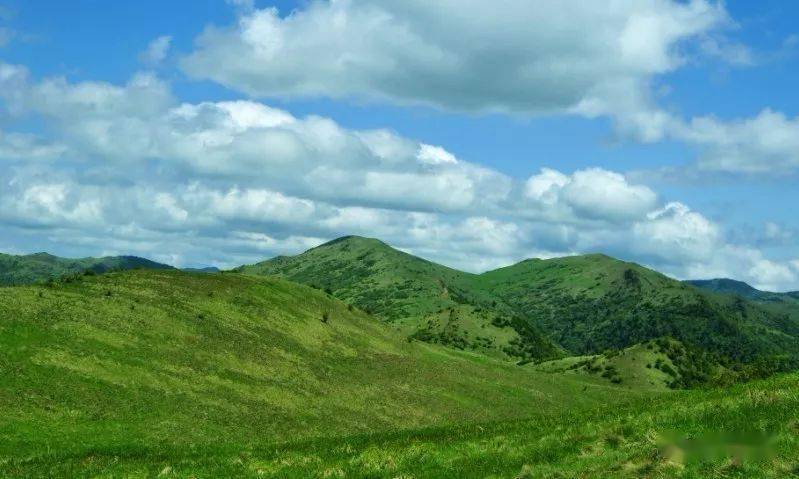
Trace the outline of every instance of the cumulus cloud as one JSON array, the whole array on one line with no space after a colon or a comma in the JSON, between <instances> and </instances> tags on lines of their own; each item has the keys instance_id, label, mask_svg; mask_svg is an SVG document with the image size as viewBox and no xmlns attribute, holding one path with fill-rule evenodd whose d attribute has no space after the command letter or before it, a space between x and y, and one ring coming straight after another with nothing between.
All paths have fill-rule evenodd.
<instances>
[{"instance_id":1,"label":"cumulus cloud","mask_svg":"<svg viewBox=\"0 0 799 479\"><path fill-rule=\"evenodd\" d=\"M47 137L4 131L0 137L0 159L11 166L0 170L0 223L17 245L69 254L140 254L179 265L209 263L228 267L278 254L294 253L345 233L380 237L401 248L462 269L480 271L534 256L545 257L599 250L644 263L681 278L717 272L784 289L795 283L793 268L765 259L758 251L730 244L719 226L681 203L663 203L653 190L616 172L597 168L566 172L546 168L527 179L514 178L495 170L461 160L441 146L419 142L388 130L350 130L325 117L296 117L289 112L254 101L179 103L167 84L152 74L138 74L121 86L102 82L73 83L61 78L34 80L24 67L0 64L0 102L14 117L44 122Z\"/></svg>"},{"instance_id":2,"label":"cumulus cloud","mask_svg":"<svg viewBox=\"0 0 799 479\"><path fill-rule=\"evenodd\" d=\"M675 137L680 138L700 146L702 150L698 165L702 170L748 173L782 174L799 169L799 118L788 118L785 114L766 109L753 118L730 121L723 121L713 117L701 117L693 119L689 124L678 127L674 133Z\"/></svg>"},{"instance_id":3,"label":"cumulus cloud","mask_svg":"<svg viewBox=\"0 0 799 479\"><path fill-rule=\"evenodd\" d=\"M576 171L570 177L552 169L544 168L540 173L529 178L525 185L525 197L535 202L537 207L562 215L567 211L576 218L603 220L616 222L633 221L642 217L655 208L657 204L657 195L646 186L630 184L623 175L598 168Z\"/></svg>"},{"instance_id":4,"label":"cumulus cloud","mask_svg":"<svg viewBox=\"0 0 799 479\"><path fill-rule=\"evenodd\" d=\"M454 110L538 113L564 112L591 104L610 104L633 96L635 90L644 98L650 76L673 70L684 61L680 53L681 42L710 33L729 21L723 7L701 0L682 2L667 0L624 0L605 4L572 0L534 2L514 0L503 2L502 7L479 1L430 1L337 0L312 2L284 17L274 8L245 10L234 27L209 27L197 40L197 49L181 61L184 70L195 77L211 79L256 96L364 96L402 103L423 104Z\"/></svg>"},{"instance_id":5,"label":"cumulus cloud","mask_svg":"<svg viewBox=\"0 0 799 479\"><path fill-rule=\"evenodd\" d=\"M400 104L419 104L454 111L515 113L524 115L565 114L612 118L621 136L644 142L675 140L690 144L698 150L697 172L724 172L740 174L780 174L799 170L797 120L767 109L751 119L724 120L705 115L685 120L658 106L650 87L656 79L685 65L692 55L717 59L737 67L755 64L755 55L747 46L728 39L723 32L735 26L721 1L621 0L609 4L574 0L533 2L518 0L503 1L502 7L479 1L437 1L333 0L312 2L284 16L276 8L256 9L251 2L241 2L237 24L221 27L210 27L196 39L196 49L180 61L183 70L193 77L213 80L256 97L361 97Z\"/></svg>"}]
</instances>

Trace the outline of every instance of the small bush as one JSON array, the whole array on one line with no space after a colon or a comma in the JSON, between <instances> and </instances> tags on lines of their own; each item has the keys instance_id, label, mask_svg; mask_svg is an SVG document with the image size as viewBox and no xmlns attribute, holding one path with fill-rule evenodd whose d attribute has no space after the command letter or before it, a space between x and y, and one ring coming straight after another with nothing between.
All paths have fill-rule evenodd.
<instances>
[{"instance_id":1,"label":"small bush","mask_svg":"<svg viewBox=\"0 0 799 479\"><path fill-rule=\"evenodd\" d=\"M328 323L330 318L330 314L329 311L324 311L322 314L322 316L321 321L326 324Z\"/></svg>"}]
</instances>

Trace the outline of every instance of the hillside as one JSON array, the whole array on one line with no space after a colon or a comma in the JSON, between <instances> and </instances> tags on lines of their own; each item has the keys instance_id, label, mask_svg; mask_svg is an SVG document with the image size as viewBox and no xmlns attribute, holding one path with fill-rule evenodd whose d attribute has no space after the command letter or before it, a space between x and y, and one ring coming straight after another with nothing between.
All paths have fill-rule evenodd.
<instances>
[{"instance_id":1,"label":"hillside","mask_svg":"<svg viewBox=\"0 0 799 479\"><path fill-rule=\"evenodd\" d=\"M782 315L772 313L755 303L739 298L710 294L633 263L627 263L602 255L586 255L545 260L527 260L512 266L485 273L479 277L481 286L524 314L557 343L574 354L594 354L609 349L619 349L660 337L670 337L735 362L750 362L760 358L785 355L799 358L799 343L796 339L797 323Z\"/></svg>"},{"instance_id":2,"label":"hillside","mask_svg":"<svg viewBox=\"0 0 799 479\"><path fill-rule=\"evenodd\" d=\"M439 265L397 250L376 239L349 236L337 239L292 257L279 257L256 264L238 268L234 271L248 274L277 276L314 287L387 321L396 323L409 336L462 349L481 351L518 360L543 359L561 356L560 350L528 323L519 320L512 309L487 292L475 287L476 276Z\"/></svg>"},{"instance_id":3,"label":"hillside","mask_svg":"<svg viewBox=\"0 0 799 479\"><path fill-rule=\"evenodd\" d=\"M58 278L67 275L81 273L88 271L99 274L116 270L124 270L140 268L157 269L169 269L172 267L142 258L133 256L115 256L111 257L71 259L58 257L45 253L39 253L21 256L9 255L0 253L0 286L32 284Z\"/></svg>"},{"instance_id":4,"label":"hillside","mask_svg":"<svg viewBox=\"0 0 799 479\"><path fill-rule=\"evenodd\" d=\"M72 282L0 289L0 477L253 477L266 478L522 477L713 477L789 477L799 471L797 376L778 377L729 389L665 392L660 388L637 388L624 381L617 386L600 374L542 372L407 339L389 326L317 290L278 279L231 274L208 274L161 270L138 270L75 278ZM664 349L622 352L638 359L603 358L618 366L651 355L673 355L674 344ZM714 448L711 456L701 456L697 446Z\"/></svg>"},{"instance_id":5,"label":"hillside","mask_svg":"<svg viewBox=\"0 0 799 479\"><path fill-rule=\"evenodd\" d=\"M278 276L317 287L393 323L413 338L514 359L549 359L563 351L572 355L594 355L609 349L619 350L659 338L672 338L714 356L719 365L758 363L757 369L770 370L792 368L799 357L799 316L743 299L706 292L640 266L603 255L588 255L542 260L533 259L478 275L460 272L396 250L378 240L346 236L293 257L282 257L237 269L243 273ZM527 356L519 351L532 351Z\"/></svg>"},{"instance_id":6,"label":"hillside","mask_svg":"<svg viewBox=\"0 0 799 479\"><path fill-rule=\"evenodd\" d=\"M616 399L614 389L606 385L538 373L511 364L406 339L389 326L317 290L278 279L230 274L196 274L163 270L140 270L85 277L64 284L0 288L0 472L38 462L52 464L97 454L138 454L139 450L179 451L181 455L203 448L241 450L248 445L335 435L363 433L467 422L489 422L561 413L565 404L573 410L586 410ZM22 464L8 462L9 458L25 458Z\"/></svg>"}]
</instances>

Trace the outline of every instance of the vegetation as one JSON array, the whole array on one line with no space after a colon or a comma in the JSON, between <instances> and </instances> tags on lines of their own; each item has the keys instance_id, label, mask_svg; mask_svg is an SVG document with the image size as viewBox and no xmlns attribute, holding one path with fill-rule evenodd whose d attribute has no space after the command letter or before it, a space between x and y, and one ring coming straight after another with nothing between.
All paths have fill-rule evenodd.
<instances>
[{"instance_id":1,"label":"vegetation","mask_svg":"<svg viewBox=\"0 0 799 479\"><path fill-rule=\"evenodd\" d=\"M24 285L57 280L66 276L75 276L86 272L98 274L114 271L142 268L155 269L168 269L172 267L142 258L131 256L121 256L97 258L67 259L44 253L37 253L24 256L19 256L0 254L0 286L19 285Z\"/></svg>"},{"instance_id":2,"label":"vegetation","mask_svg":"<svg viewBox=\"0 0 799 479\"><path fill-rule=\"evenodd\" d=\"M237 268L237 272L259 275L272 275L309 285L326 292L380 318L393 323L412 338L511 359L515 361L548 359L561 356L563 352L529 322L519 320L515 312L488 292L474 286L476 276L436 264L394 249L379 240L350 236L335 240L294 257L279 257L254 265Z\"/></svg>"},{"instance_id":3,"label":"vegetation","mask_svg":"<svg viewBox=\"0 0 799 479\"><path fill-rule=\"evenodd\" d=\"M569 355L595 355L611 349L616 351L661 338L674 338L703 364L699 373L680 383L694 385L711 378L710 369L726 371L741 378L763 377L774 372L791 370L799 366L799 301L794 309L785 310L760 302L703 291L640 266L601 255L578 256L545 260L530 260L479 275L460 272L398 251L377 240L346 236L293 257L282 257L237 269L243 273L279 276L330 291L333 295L393 323L412 338L524 362L551 359ZM714 362L713 369L703 363Z\"/></svg>"},{"instance_id":4,"label":"vegetation","mask_svg":"<svg viewBox=\"0 0 799 479\"><path fill-rule=\"evenodd\" d=\"M460 293L439 304L428 294L413 316L376 319L357 303L358 282L343 289L322 281L313 288L278 278L231 273L213 274L149 269L74 275L45 284L0 288L0 477L143 477L408 478L757 477L799 477L799 374L783 374L757 354L785 324L756 304L674 283L642 268L599 257L534 262L544 280L537 280L525 269L507 269L483 275L450 274L443 287ZM705 301L716 311L737 311L731 332L754 352L751 361L739 364L719 350L665 336L585 355L532 363L525 349L541 337L533 317L522 315L526 307L557 307L543 300L543 290L594 303L600 323L613 317L600 309L609 296L670 304L668 298ZM696 313L694 329L674 315L688 339L709 331L705 316ZM596 272L579 261L587 261L607 274L597 287ZM655 311L626 299L637 315ZM416 271L415 286L429 285L424 271ZM746 336L758 324L765 343ZM391 272L378 269L360 279L367 281ZM767 379L732 385L732 381L767 375ZM573 321L581 332L596 326ZM590 336L579 332L568 345ZM511 302L513 290L525 299ZM430 263L427 271L442 272Z\"/></svg>"},{"instance_id":5,"label":"vegetation","mask_svg":"<svg viewBox=\"0 0 799 479\"><path fill-rule=\"evenodd\" d=\"M105 455L125 457L165 453L173 457L204 455L204 450L244 451L256 444L462 423L483 423L558 414L567 403L572 410L589 410L618 398L606 385L577 378L553 379L550 374L533 372L512 364L406 339L392 328L322 292L283 280L231 274L214 275L166 270L140 270L81 277L69 283L0 289L0 475L73 476Z\"/></svg>"}]
</instances>

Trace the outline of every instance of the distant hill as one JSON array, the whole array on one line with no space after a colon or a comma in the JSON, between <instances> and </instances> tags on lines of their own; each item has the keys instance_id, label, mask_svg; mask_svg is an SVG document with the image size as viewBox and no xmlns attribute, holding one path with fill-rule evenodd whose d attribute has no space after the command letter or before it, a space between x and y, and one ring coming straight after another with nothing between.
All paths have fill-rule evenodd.
<instances>
[{"instance_id":1,"label":"distant hill","mask_svg":"<svg viewBox=\"0 0 799 479\"><path fill-rule=\"evenodd\" d=\"M619 350L654 339L669 337L718 356L719 362L748 363L766 358L782 364L783 358L799 358L799 318L765 307L754 301L706 292L635 264L623 262L604 255L588 255L542 260L533 259L478 275L461 272L399 251L378 240L358 237L343 237L293 257L281 257L237 269L244 273L276 276L311 285L396 324L414 338L485 352L487 346L501 344L500 351L512 351L510 339L503 339L503 331L514 330L513 342L529 346L529 354L512 353L509 357L538 359L545 358L560 350L573 355L597 354L609 349ZM545 346L547 341L557 349Z\"/></svg>"},{"instance_id":2,"label":"distant hill","mask_svg":"<svg viewBox=\"0 0 799 479\"><path fill-rule=\"evenodd\" d=\"M191 268L182 268L182 271L188 272L205 273L216 273L220 272L220 269L216 267L210 266L211 267Z\"/></svg>"},{"instance_id":3,"label":"distant hill","mask_svg":"<svg viewBox=\"0 0 799 479\"><path fill-rule=\"evenodd\" d=\"M118 270L143 269L173 269L170 266L135 256L119 256L96 258L71 259L54 256L47 253L34 253L36 254L18 256L4 254L0 254L0 286L20 285L31 284L59 278L66 275L88 272L99 274Z\"/></svg>"},{"instance_id":4,"label":"distant hill","mask_svg":"<svg viewBox=\"0 0 799 479\"><path fill-rule=\"evenodd\" d=\"M620 261L604 255L586 255L544 260L527 260L512 266L485 273L479 277L482 287L523 313L557 343L574 354L593 354L608 349L618 349L661 337L670 337L737 361L749 362L757 358L784 354L797 355L799 350L795 335L799 335L799 323L769 312L755 303L739 298L709 294L636 264Z\"/></svg>"},{"instance_id":5,"label":"distant hill","mask_svg":"<svg viewBox=\"0 0 799 479\"><path fill-rule=\"evenodd\" d=\"M748 299L763 300L772 297L780 297L781 293L774 293L757 290L757 289L744 282L725 278L717 278L719 279L701 280L687 280L685 283L710 291L723 294L732 294L741 296Z\"/></svg>"},{"instance_id":6,"label":"distant hill","mask_svg":"<svg viewBox=\"0 0 799 479\"><path fill-rule=\"evenodd\" d=\"M417 339L519 360L552 358L562 356L562 351L546 338L532 324L520 320L514 310L489 293L475 286L476 275L462 272L401 252L376 239L347 236L311 249L300 255L290 257L282 256L253 265L239 267L235 271L249 274L278 276L315 287L381 318L394 323L410 336Z\"/></svg>"}]
</instances>

